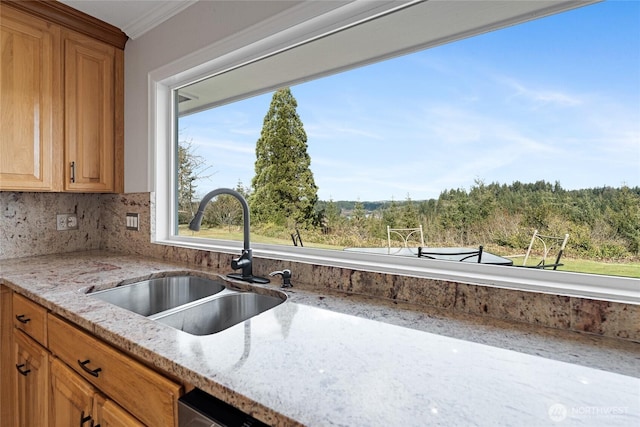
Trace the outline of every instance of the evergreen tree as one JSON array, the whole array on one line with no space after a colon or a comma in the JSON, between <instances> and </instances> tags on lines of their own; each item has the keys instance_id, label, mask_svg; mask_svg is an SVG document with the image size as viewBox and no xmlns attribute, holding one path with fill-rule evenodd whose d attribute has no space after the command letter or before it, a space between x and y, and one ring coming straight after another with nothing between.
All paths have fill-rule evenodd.
<instances>
[{"instance_id":1,"label":"evergreen tree","mask_svg":"<svg viewBox=\"0 0 640 427\"><path fill-rule=\"evenodd\" d=\"M252 220L256 222L269 222L279 225L286 225L289 220L295 221L295 225L311 225L315 219L314 208L317 201L317 188L310 166L310 157L307 152L307 137L300 119L296 111L297 103L289 88L283 88L274 93L269 109L264 119L261 135L256 144L255 176L252 181L253 192L249 200L252 212Z\"/></svg>"},{"instance_id":2,"label":"evergreen tree","mask_svg":"<svg viewBox=\"0 0 640 427\"><path fill-rule=\"evenodd\" d=\"M330 199L325 208L324 213L325 225L328 230L333 230L337 229L340 222L341 216L341 210L333 200L334 199Z\"/></svg>"},{"instance_id":3,"label":"evergreen tree","mask_svg":"<svg viewBox=\"0 0 640 427\"><path fill-rule=\"evenodd\" d=\"M398 216L398 208L397 204L392 197L389 207L384 208L382 215L383 224L392 228L397 228ZM386 228L385 231L386 233Z\"/></svg>"},{"instance_id":4,"label":"evergreen tree","mask_svg":"<svg viewBox=\"0 0 640 427\"><path fill-rule=\"evenodd\" d=\"M406 200L402 210L401 223L401 227L408 228L414 228L419 226L420 222L417 210L410 197L408 193Z\"/></svg>"},{"instance_id":5,"label":"evergreen tree","mask_svg":"<svg viewBox=\"0 0 640 427\"><path fill-rule=\"evenodd\" d=\"M352 214L351 219L356 226L363 226L366 220L366 212L364 208L364 206L359 200L355 203L354 208Z\"/></svg>"}]
</instances>

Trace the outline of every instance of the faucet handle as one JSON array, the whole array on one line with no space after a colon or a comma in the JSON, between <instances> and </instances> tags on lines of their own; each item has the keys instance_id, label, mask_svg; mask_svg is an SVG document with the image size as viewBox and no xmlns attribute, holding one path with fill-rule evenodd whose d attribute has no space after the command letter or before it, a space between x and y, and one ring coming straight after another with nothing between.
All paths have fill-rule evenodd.
<instances>
[{"instance_id":1,"label":"faucet handle","mask_svg":"<svg viewBox=\"0 0 640 427\"><path fill-rule=\"evenodd\" d=\"M243 250L241 256L237 258L233 258L231 261L231 268L234 270L243 269L243 275L248 275L248 276L252 275L252 258L250 250Z\"/></svg>"},{"instance_id":2,"label":"faucet handle","mask_svg":"<svg viewBox=\"0 0 640 427\"><path fill-rule=\"evenodd\" d=\"M283 288L294 287L291 283L292 272L288 269L283 269L285 270L272 272L268 275L271 277L278 275L282 277L283 282L281 286Z\"/></svg>"}]
</instances>

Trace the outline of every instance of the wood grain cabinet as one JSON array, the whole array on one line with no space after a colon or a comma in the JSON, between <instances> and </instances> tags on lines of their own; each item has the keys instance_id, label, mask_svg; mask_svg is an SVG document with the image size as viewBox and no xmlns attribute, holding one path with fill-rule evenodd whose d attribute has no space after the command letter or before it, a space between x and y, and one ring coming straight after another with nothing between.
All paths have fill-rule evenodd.
<instances>
[{"instance_id":1,"label":"wood grain cabinet","mask_svg":"<svg viewBox=\"0 0 640 427\"><path fill-rule=\"evenodd\" d=\"M14 407L17 427L48 427L49 372L49 355L46 349L41 346L21 331L16 328L13 338L14 343L15 383L14 396L15 400Z\"/></svg>"},{"instance_id":2,"label":"wood grain cabinet","mask_svg":"<svg viewBox=\"0 0 640 427\"><path fill-rule=\"evenodd\" d=\"M61 182L62 152L60 129L56 127L62 117L60 109L60 56L58 52L60 41L60 29L44 21L0 4L1 58L0 87L0 118L2 125L0 136L0 189L51 191L60 189Z\"/></svg>"},{"instance_id":3,"label":"wood grain cabinet","mask_svg":"<svg viewBox=\"0 0 640 427\"><path fill-rule=\"evenodd\" d=\"M93 387L72 371L56 358L52 358L50 367L51 379L51 426L79 426L86 422L87 427L93 419L93 407L94 395L98 392Z\"/></svg>"},{"instance_id":4,"label":"wood grain cabinet","mask_svg":"<svg viewBox=\"0 0 640 427\"><path fill-rule=\"evenodd\" d=\"M123 142L124 58L123 49L88 35L95 21L68 28L65 24L81 22L79 13L56 2L25 2L3 1L0 5L0 15L2 67L0 77L2 128L0 135L0 190L30 191L123 192ZM64 26L41 17L50 15L53 20L63 17Z\"/></svg>"},{"instance_id":5,"label":"wood grain cabinet","mask_svg":"<svg viewBox=\"0 0 640 427\"><path fill-rule=\"evenodd\" d=\"M170 427L178 424L177 404L183 390L181 385L169 379L122 352L49 312L46 308L23 296L0 285L0 317L2 321L0 377L2 387L1 426L36 427L82 426L119 427L157 426ZM10 357L6 357L6 346L11 346ZM8 404L12 409L6 410Z\"/></svg>"},{"instance_id":6,"label":"wood grain cabinet","mask_svg":"<svg viewBox=\"0 0 640 427\"><path fill-rule=\"evenodd\" d=\"M120 82L116 80L117 71L122 65L122 52L109 45L75 32L63 31L64 61L64 105L65 163L67 167L65 173L65 190L87 192L116 192L116 158L119 154L115 142L115 88Z\"/></svg>"},{"instance_id":7,"label":"wood grain cabinet","mask_svg":"<svg viewBox=\"0 0 640 427\"><path fill-rule=\"evenodd\" d=\"M177 403L182 391L182 387L138 362L55 316L50 314L47 321L49 335L50 349L53 354L68 365L87 382L95 387L146 425L153 426L172 426L177 424Z\"/></svg>"},{"instance_id":8,"label":"wood grain cabinet","mask_svg":"<svg viewBox=\"0 0 640 427\"><path fill-rule=\"evenodd\" d=\"M144 426L140 422L113 401L105 398L101 395L96 395L94 400L96 415L100 427L135 427Z\"/></svg>"},{"instance_id":9,"label":"wood grain cabinet","mask_svg":"<svg viewBox=\"0 0 640 427\"><path fill-rule=\"evenodd\" d=\"M15 328L21 330L44 347L47 348L47 310L43 307L20 294L14 293L12 307L13 313L12 320Z\"/></svg>"},{"instance_id":10,"label":"wood grain cabinet","mask_svg":"<svg viewBox=\"0 0 640 427\"><path fill-rule=\"evenodd\" d=\"M51 377L51 398L50 423L51 427L60 426L94 426L107 427L111 426L118 427L139 427L144 426L138 420L103 395L95 388L57 358L52 358L50 367Z\"/></svg>"},{"instance_id":11,"label":"wood grain cabinet","mask_svg":"<svg viewBox=\"0 0 640 427\"><path fill-rule=\"evenodd\" d=\"M21 295L12 293L12 306L11 323L13 327L13 357L11 369L13 377L13 412L16 425L20 427L33 426L48 426L49 380L49 353L46 347L47 343L46 309Z\"/></svg>"},{"instance_id":12,"label":"wood grain cabinet","mask_svg":"<svg viewBox=\"0 0 640 427\"><path fill-rule=\"evenodd\" d=\"M12 291L4 285L0 285L0 426L5 427L13 427L14 423L14 382L15 372L14 368L13 343L12 302Z\"/></svg>"}]
</instances>

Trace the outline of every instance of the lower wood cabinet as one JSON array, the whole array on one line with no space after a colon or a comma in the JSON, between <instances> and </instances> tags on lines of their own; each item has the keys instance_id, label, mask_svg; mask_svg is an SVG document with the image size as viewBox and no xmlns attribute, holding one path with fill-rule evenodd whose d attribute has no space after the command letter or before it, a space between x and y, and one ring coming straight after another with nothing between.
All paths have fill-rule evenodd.
<instances>
[{"instance_id":1,"label":"lower wood cabinet","mask_svg":"<svg viewBox=\"0 0 640 427\"><path fill-rule=\"evenodd\" d=\"M51 363L51 395L50 399L51 407L51 426L77 426L81 425L86 421L88 426L93 419L93 403L94 395L98 392L93 387L72 371L56 358L52 358Z\"/></svg>"},{"instance_id":2,"label":"lower wood cabinet","mask_svg":"<svg viewBox=\"0 0 640 427\"><path fill-rule=\"evenodd\" d=\"M0 426L5 427L12 427L14 424L14 405L15 399L13 394L14 390L14 378L16 372L14 366L13 344L12 301L12 291L5 286L0 285Z\"/></svg>"},{"instance_id":3,"label":"lower wood cabinet","mask_svg":"<svg viewBox=\"0 0 640 427\"><path fill-rule=\"evenodd\" d=\"M50 422L51 426L95 426L106 427L110 426L133 427L144 426L138 420L116 404L104 396L95 388L57 358L51 358L51 373Z\"/></svg>"},{"instance_id":4,"label":"lower wood cabinet","mask_svg":"<svg viewBox=\"0 0 640 427\"><path fill-rule=\"evenodd\" d=\"M140 422L111 400L106 399L101 395L96 395L95 400L96 416L100 423L100 427L125 427L144 426Z\"/></svg>"},{"instance_id":5,"label":"lower wood cabinet","mask_svg":"<svg viewBox=\"0 0 640 427\"><path fill-rule=\"evenodd\" d=\"M183 393L182 386L148 367L135 359L49 312L46 308L0 285L0 392L0 427L64 427L68 426L93 427L134 427L145 426L171 427L178 425L178 399Z\"/></svg>"},{"instance_id":6,"label":"lower wood cabinet","mask_svg":"<svg viewBox=\"0 0 640 427\"><path fill-rule=\"evenodd\" d=\"M49 352L19 330L14 330L13 342L14 348L15 376L16 380L14 392L16 425L20 427L48 427L49 373Z\"/></svg>"},{"instance_id":7,"label":"lower wood cabinet","mask_svg":"<svg viewBox=\"0 0 640 427\"><path fill-rule=\"evenodd\" d=\"M64 362L86 381L146 425L151 426L176 426L178 421L177 407L178 399L182 392L182 387L112 347L50 313L47 318L49 347L51 353Z\"/></svg>"},{"instance_id":8,"label":"lower wood cabinet","mask_svg":"<svg viewBox=\"0 0 640 427\"><path fill-rule=\"evenodd\" d=\"M47 327L46 322L47 310L43 307L28 299L21 295L14 293L12 306L13 316L12 320L15 328L20 330L46 348L47 346Z\"/></svg>"}]
</instances>

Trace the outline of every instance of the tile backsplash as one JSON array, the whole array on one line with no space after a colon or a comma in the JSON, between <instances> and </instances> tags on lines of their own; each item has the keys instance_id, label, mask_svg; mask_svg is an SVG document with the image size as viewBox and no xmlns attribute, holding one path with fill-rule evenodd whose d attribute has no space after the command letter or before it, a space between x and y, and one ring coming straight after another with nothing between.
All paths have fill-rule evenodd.
<instances>
[{"instance_id":1,"label":"tile backsplash","mask_svg":"<svg viewBox=\"0 0 640 427\"><path fill-rule=\"evenodd\" d=\"M0 192L0 259L4 259L92 249L99 249L101 244L101 195L69 193L37 193L15 192ZM76 213L78 221L78 230L56 231L56 214Z\"/></svg>"},{"instance_id":2,"label":"tile backsplash","mask_svg":"<svg viewBox=\"0 0 640 427\"><path fill-rule=\"evenodd\" d=\"M0 259L6 259L86 250L101 249L126 253L133 253L158 257L154 252L158 245L150 245L150 193L114 194L54 193L0 192ZM56 230L56 214L76 213L78 221L78 229L61 231ZM126 217L126 213L139 213L139 230L126 230Z\"/></svg>"}]
</instances>

